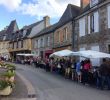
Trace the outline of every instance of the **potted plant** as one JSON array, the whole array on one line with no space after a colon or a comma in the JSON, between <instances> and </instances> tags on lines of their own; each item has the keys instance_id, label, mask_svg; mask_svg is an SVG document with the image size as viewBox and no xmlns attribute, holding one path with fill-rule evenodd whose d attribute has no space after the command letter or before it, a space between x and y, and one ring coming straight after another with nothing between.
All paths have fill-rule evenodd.
<instances>
[{"instance_id":1,"label":"potted plant","mask_svg":"<svg viewBox=\"0 0 110 100\"><path fill-rule=\"evenodd\" d=\"M6 64L2 62L0 62L1 69L0 67L1 71L0 69L0 95L2 95L6 96L11 94L12 92L12 88L14 85L15 69L15 66L10 64Z\"/></svg>"},{"instance_id":2,"label":"potted plant","mask_svg":"<svg viewBox=\"0 0 110 100\"><path fill-rule=\"evenodd\" d=\"M10 70L9 70L2 75L4 76L6 81L14 82L15 72L14 72Z\"/></svg>"},{"instance_id":3,"label":"potted plant","mask_svg":"<svg viewBox=\"0 0 110 100\"><path fill-rule=\"evenodd\" d=\"M0 95L7 96L11 94L12 92L12 84L10 82L3 80L1 81L0 82Z\"/></svg>"},{"instance_id":4,"label":"potted plant","mask_svg":"<svg viewBox=\"0 0 110 100\"><path fill-rule=\"evenodd\" d=\"M5 64L5 65L8 69L13 71L13 70L17 69L15 67L15 65L9 64Z\"/></svg>"}]
</instances>

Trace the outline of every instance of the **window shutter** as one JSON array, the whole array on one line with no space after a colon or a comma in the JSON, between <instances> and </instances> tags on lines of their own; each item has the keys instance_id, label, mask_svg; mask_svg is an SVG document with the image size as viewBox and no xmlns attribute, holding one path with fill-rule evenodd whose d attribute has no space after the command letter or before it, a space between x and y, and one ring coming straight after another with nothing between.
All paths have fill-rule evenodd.
<instances>
[{"instance_id":1,"label":"window shutter","mask_svg":"<svg viewBox=\"0 0 110 100\"><path fill-rule=\"evenodd\" d=\"M85 36L85 17L79 20L79 28L80 36Z\"/></svg>"},{"instance_id":2,"label":"window shutter","mask_svg":"<svg viewBox=\"0 0 110 100\"><path fill-rule=\"evenodd\" d=\"M108 28L110 28L110 6L108 6Z\"/></svg>"},{"instance_id":3,"label":"window shutter","mask_svg":"<svg viewBox=\"0 0 110 100\"><path fill-rule=\"evenodd\" d=\"M94 32L99 32L99 15L98 11L94 13Z\"/></svg>"}]
</instances>

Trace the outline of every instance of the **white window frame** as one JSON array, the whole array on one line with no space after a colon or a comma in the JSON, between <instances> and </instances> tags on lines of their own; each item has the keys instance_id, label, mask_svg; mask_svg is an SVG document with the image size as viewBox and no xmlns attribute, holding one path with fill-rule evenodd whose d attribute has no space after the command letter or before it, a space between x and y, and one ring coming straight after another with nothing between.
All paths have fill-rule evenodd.
<instances>
[{"instance_id":1,"label":"white window frame","mask_svg":"<svg viewBox=\"0 0 110 100\"><path fill-rule=\"evenodd\" d=\"M90 16L91 20L90 27L90 32L93 33L99 32L99 13L100 12L96 11L94 12L93 13L91 17Z\"/></svg>"}]
</instances>

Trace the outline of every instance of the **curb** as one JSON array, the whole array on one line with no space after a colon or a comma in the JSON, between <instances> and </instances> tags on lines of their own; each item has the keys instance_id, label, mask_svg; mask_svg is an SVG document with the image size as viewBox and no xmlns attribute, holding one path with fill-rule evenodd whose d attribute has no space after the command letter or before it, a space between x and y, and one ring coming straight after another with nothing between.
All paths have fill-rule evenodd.
<instances>
[{"instance_id":1,"label":"curb","mask_svg":"<svg viewBox=\"0 0 110 100\"><path fill-rule=\"evenodd\" d=\"M20 73L16 72L17 75L23 82L25 84L28 91L28 97L26 98L4 98L0 99L1 100L37 100L36 95L35 89L34 88L30 82L22 75Z\"/></svg>"},{"instance_id":2,"label":"curb","mask_svg":"<svg viewBox=\"0 0 110 100\"><path fill-rule=\"evenodd\" d=\"M30 81L27 80L24 76L17 72L16 73L18 76L24 83L25 84L28 91L28 98L16 99L18 98L14 99L10 99L13 100L37 100L36 95L36 94L35 90Z\"/></svg>"},{"instance_id":3,"label":"curb","mask_svg":"<svg viewBox=\"0 0 110 100\"><path fill-rule=\"evenodd\" d=\"M35 98L31 98L33 99L27 98L20 98L22 99L16 98L2 98L4 99L0 99L1 100L38 100Z\"/></svg>"}]
</instances>

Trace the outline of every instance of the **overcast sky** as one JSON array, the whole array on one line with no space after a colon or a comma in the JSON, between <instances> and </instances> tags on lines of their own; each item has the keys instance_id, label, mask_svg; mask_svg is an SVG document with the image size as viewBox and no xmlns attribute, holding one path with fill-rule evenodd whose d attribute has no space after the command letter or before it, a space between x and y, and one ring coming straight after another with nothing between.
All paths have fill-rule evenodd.
<instances>
[{"instance_id":1,"label":"overcast sky","mask_svg":"<svg viewBox=\"0 0 110 100\"><path fill-rule=\"evenodd\" d=\"M35 22L42 19L43 17L47 15L50 16L51 20L51 23L53 23L57 22L63 13L69 3L80 6L80 0L0 0L0 30L4 28L4 27L10 23L10 21L16 19L19 27L21 28L22 27L25 25L27 25Z\"/></svg>"}]
</instances>

